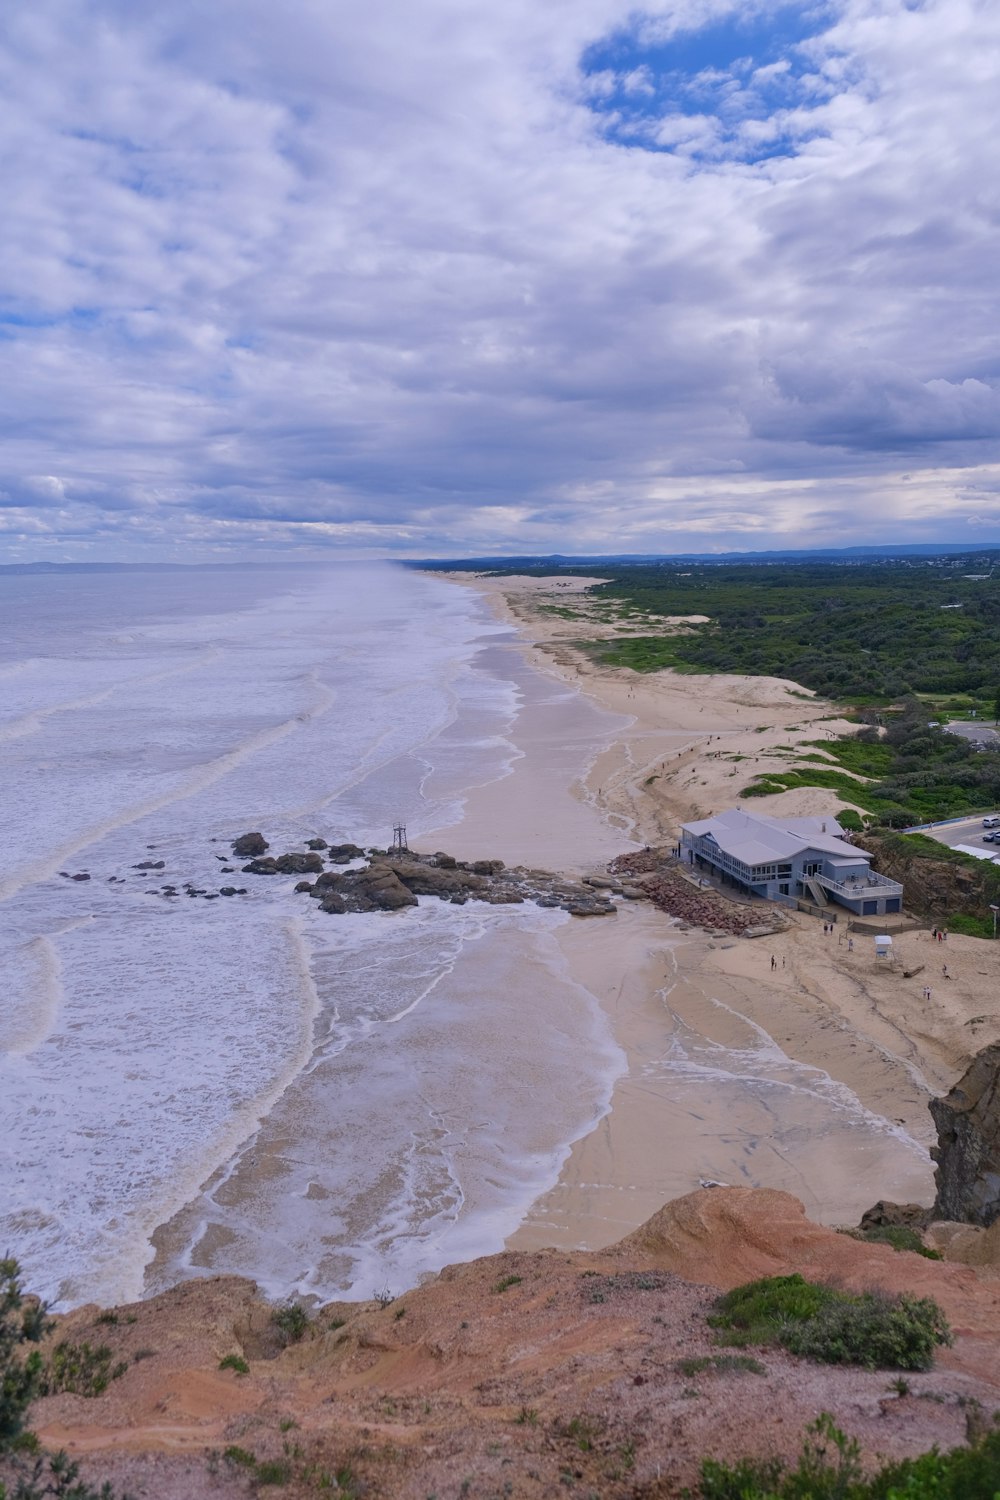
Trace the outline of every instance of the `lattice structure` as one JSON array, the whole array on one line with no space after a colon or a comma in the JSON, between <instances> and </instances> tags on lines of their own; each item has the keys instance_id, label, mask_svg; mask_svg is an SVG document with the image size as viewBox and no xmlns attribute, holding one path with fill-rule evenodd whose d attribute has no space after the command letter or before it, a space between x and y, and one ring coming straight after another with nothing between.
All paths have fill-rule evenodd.
<instances>
[{"instance_id":1,"label":"lattice structure","mask_svg":"<svg viewBox=\"0 0 1000 1500\"><path fill-rule=\"evenodd\" d=\"M400 823L393 826L393 848L400 851L409 852L408 848L406 826Z\"/></svg>"}]
</instances>

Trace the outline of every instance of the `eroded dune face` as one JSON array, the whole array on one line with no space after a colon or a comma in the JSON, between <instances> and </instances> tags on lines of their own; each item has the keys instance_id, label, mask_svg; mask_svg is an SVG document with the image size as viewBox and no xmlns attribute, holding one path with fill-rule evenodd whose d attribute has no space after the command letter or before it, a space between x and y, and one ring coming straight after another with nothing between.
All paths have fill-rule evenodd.
<instances>
[{"instance_id":1,"label":"eroded dune face","mask_svg":"<svg viewBox=\"0 0 1000 1500\"><path fill-rule=\"evenodd\" d=\"M798 1451L804 1427L825 1409L872 1454L899 1456L964 1440L966 1410L1000 1406L1000 1359L996 1350L1000 1281L975 1270L857 1241L808 1221L798 1199L770 1190L714 1188L670 1202L637 1232L604 1252L509 1252L454 1267L389 1303L332 1304L315 1314L302 1340L288 1346L252 1283L231 1277L189 1282L150 1301L117 1310L117 1322L90 1306L61 1318L53 1338L108 1344L129 1369L97 1399L62 1394L37 1403L33 1423L47 1444L66 1446L82 1458L86 1473L170 1500L245 1493L252 1462L285 1465L287 1494L311 1494L323 1473L363 1480L366 1495L412 1500L461 1490L531 1497L563 1493L565 1480L606 1496L670 1496L695 1478L701 1456ZM937 1298L957 1335L928 1374L908 1375L902 1395L887 1374L813 1365L772 1349L756 1351L765 1373L718 1370L706 1317L718 1288L790 1270L859 1290L878 1286ZM219 1364L231 1354L247 1362L247 1374Z\"/></svg>"}]
</instances>

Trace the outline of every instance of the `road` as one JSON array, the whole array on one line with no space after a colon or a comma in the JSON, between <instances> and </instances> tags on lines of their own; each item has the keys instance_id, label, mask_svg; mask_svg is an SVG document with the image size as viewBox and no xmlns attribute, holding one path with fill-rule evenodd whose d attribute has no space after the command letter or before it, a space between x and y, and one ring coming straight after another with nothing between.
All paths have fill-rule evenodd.
<instances>
[{"instance_id":1,"label":"road","mask_svg":"<svg viewBox=\"0 0 1000 1500\"><path fill-rule=\"evenodd\" d=\"M985 721L952 721L945 726L948 732L993 750L1000 748L1000 734L996 728L988 725Z\"/></svg>"},{"instance_id":2,"label":"road","mask_svg":"<svg viewBox=\"0 0 1000 1500\"><path fill-rule=\"evenodd\" d=\"M927 836L952 847L962 844L1000 856L1000 843L984 842L983 835L988 832L1000 832L1000 829L988 830L982 827L982 815L926 830Z\"/></svg>"}]
</instances>

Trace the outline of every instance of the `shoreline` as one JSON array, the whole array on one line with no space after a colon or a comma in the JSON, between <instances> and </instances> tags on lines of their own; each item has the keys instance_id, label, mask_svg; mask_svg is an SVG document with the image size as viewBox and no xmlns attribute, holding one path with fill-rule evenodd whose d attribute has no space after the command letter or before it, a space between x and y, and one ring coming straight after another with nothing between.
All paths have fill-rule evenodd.
<instances>
[{"instance_id":1,"label":"shoreline","mask_svg":"<svg viewBox=\"0 0 1000 1500\"><path fill-rule=\"evenodd\" d=\"M621 909L612 934L575 921L559 938L571 972L597 994L628 1062L605 1116L569 1149L557 1184L536 1201L508 1244L512 1248L602 1248L640 1224L665 1202L709 1180L791 1190L818 1222L850 1225L878 1198L931 1203L934 1192L929 1099L948 1090L977 1050L1000 1036L1000 1025L989 1016L996 969L976 938L950 937L946 981L924 930L896 935L900 967L926 966L919 980L879 971L865 941L849 952L843 939L806 914L791 913L787 933L762 940L714 941L702 932L679 933L670 918L646 907ZM483 594L498 617L516 628L526 660L601 708L630 720L596 758L578 793L639 843L672 843L679 823L734 805L739 788L791 743L841 734L848 726L832 706L783 679L649 674L598 666L574 643L581 633L600 635L601 628L561 618L596 580L442 575ZM826 789L802 788L756 802L762 812L792 816L834 814L843 800ZM932 1001L922 998L927 972L931 973Z\"/></svg>"}]
</instances>

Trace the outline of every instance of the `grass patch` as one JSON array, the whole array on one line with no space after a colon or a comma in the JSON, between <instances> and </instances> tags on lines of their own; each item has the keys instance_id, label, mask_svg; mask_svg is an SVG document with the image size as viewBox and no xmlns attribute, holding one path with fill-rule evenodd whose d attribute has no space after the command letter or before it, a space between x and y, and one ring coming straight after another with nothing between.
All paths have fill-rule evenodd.
<instances>
[{"instance_id":1,"label":"grass patch","mask_svg":"<svg viewBox=\"0 0 1000 1500\"><path fill-rule=\"evenodd\" d=\"M896 1251L906 1251L918 1254L928 1259L943 1260L943 1255L925 1245L919 1233L910 1227L903 1225L884 1225L865 1230L845 1230L840 1232L848 1233L851 1237L870 1243L888 1244Z\"/></svg>"},{"instance_id":2,"label":"grass patch","mask_svg":"<svg viewBox=\"0 0 1000 1500\"><path fill-rule=\"evenodd\" d=\"M716 1354L707 1356L689 1357L678 1360L675 1365L675 1369L687 1378L706 1372L725 1374L730 1373L743 1373L766 1374L766 1367L753 1356L734 1354Z\"/></svg>"},{"instance_id":3,"label":"grass patch","mask_svg":"<svg viewBox=\"0 0 1000 1500\"><path fill-rule=\"evenodd\" d=\"M669 637L653 635L624 637L609 641L582 641L577 644L602 664L619 668L626 668L642 673L670 670L687 674L698 674L710 670L686 661L677 651L677 634Z\"/></svg>"},{"instance_id":4,"label":"grass patch","mask_svg":"<svg viewBox=\"0 0 1000 1500\"><path fill-rule=\"evenodd\" d=\"M493 1288L494 1294L501 1294L512 1287L522 1283L522 1277L516 1274L509 1274L499 1279Z\"/></svg>"},{"instance_id":5,"label":"grass patch","mask_svg":"<svg viewBox=\"0 0 1000 1500\"><path fill-rule=\"evenodd\" d=\"M804 1280L799 1274L765 1278L737 1288L719 1298L709 1322L718 1331L718 1342L732 1345L777 1344L798 1355L825 1363L858 1365L869 1368L926 1370L932 1365L935 1346L951 1342L947 1322L934 1300L879 1292L849 1293Z\"/></svg>"}]
</instances>

